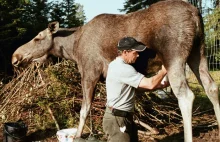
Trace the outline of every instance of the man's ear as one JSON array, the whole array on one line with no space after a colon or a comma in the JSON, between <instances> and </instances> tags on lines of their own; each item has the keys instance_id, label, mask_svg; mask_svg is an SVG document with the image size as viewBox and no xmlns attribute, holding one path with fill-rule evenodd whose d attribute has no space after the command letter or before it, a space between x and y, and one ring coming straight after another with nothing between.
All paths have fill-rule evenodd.
<instances>
[{"instance_id":1,"label":"man's ear","mask_svg":"<svg viewBox=\"0 0 220 142\"><path fill-rule=\"evenodd\" d=\"M59 28L59 22L55 21L56 22L52 22L48 24L48 30L50 34L53 34L57 32Z\"/></svg>"},{"instance_id":2,"label":"man's ear","mask_svg":"<svg viewBox=\"0 0 220 142\"><path fill-rule=\"evenodd\" d=\"M123 50L122 53L123 54L127 56L128 50Z\"/></svg>"}]
</instances>

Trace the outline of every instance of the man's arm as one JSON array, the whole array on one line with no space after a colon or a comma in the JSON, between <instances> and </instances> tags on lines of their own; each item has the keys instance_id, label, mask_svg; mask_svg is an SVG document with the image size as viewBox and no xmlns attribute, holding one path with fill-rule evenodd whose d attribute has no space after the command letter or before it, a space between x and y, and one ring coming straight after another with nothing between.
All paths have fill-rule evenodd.
<instances>
[{"instance_id":1,"label":"man's arm","mask_svg":"<svg viewBox=\"0 0 220 142\"><path fill-rule=\"evenodd\" d=\"M169 86L169 83L168 82L164 82L164 84L161 84L161 82L167 73L166 69L165 69L163 65L162 68L158 73L158 74L152 77L148 78L144 77L141 81L138 87L141 88L149 90L159 89L160 88L164 88Z\"/></svg>"}]
</instances>

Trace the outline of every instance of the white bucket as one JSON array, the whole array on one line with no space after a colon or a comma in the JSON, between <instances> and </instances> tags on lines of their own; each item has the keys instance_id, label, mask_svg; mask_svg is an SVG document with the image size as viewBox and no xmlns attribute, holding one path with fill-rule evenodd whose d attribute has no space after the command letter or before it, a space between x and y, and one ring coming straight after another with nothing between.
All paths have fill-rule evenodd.
<instances>
[{"instance_id":1,"label":"white bucket","mask_svg":"<svg viewBox=\"0 0 220 142\"><path fill-rule=\"evenodd\" d=\"M71 128L69 129L64 129L57 131L57 133L56 134L59 141L60 142L73 142L73 138L75 135L77 131L77 129L75 128Z\"/></svg>"}]
</instances>

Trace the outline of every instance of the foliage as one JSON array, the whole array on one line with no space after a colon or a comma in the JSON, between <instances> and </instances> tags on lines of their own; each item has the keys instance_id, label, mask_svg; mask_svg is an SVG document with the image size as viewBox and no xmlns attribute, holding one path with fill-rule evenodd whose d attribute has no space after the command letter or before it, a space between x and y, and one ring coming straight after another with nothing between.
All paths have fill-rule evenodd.
<instances>
[{"instance_id":1,"label":"foliage","mask_svg":"<svg viewBox=\"0 0 220 142\"><path fill-rule=\"evenodd\" d=\"M205 29L206 39L208 47L210 47L209 45L213 44L214 42L215 44L215 40L220 39L220 26L219 22L220 16L220 9L218 8L217 8L213 10L212 13L204 17Z\"/></svg>"},{"instance_id":2,"label":"foliage","mask_svg":"<svg viewBox=\"0 0 220 142\"><path fill-rule=\"evenodd\" d=\"M220 6L220 0L212 0L214 5L214 7L218 8L217 7L219 8Z\"/></svg>"},{"instance_id":3,"label":"foliage","mask_svg":"<svg viewBox=\"0 0 220 142\"><path fill-rule=\"evenodd\" d=\"M59 21L61 27L64 27L64 21L65 19L63 15L65 15L65 11L63 11L62 6L59 2L55 2L57 3L51 3L51 10L50 11L51 19L49 20L54 21Z\"/></svg>"},{"instance_id":4,"label":"foliage","mask_svg":"<svg viewBox=\"0 0 220 142\"><path fill-rule=\"evenodd\" d=\"M73 27L77 27L84 24L85 18L83 9L82 5L78 4L79 3L74 3L74 0L63 0L63 2L56 2L55 4L51 4L53 5L50 12L51 16L51 21L59 21L61 27L66 27L68 28Z\"/></svg>"},{"instance_id":5,"label":"foliage","mask_svg":"<svg viewBox=\"0 0 220 142\"><path fill-rule=\"evenodd\" d=\"M219 21L220 17L220 8L217 8L213 10L212 13L211 13L204 17L205 24L206 44L207 50L207 54L210 58L207 59L211 61L216 63L220 62L220 25Z\"/></svg>"},{"instance_id":6,"label":"foliage","mask_svg":"<svg viewBox=\"0 0 220 142\"><path fill-rule=\"evenodd\" d=\"M162 1L160 0L135 0L137 1L133 0L126 0L124 4L124 8L119 10L122 12L124 12L128 13L136 11L141 9L145 9L149 7L151 5L157 2ZM201 9L202 8L201 4L202 6L202 0L188 0L188 2Z\"/></svg>"},{"instance_id":7,"label":"foliage","mask_svg":"<svg viewBox=\"0 0 220 142\"><path fill-rule=\"evenodd\" d=\"M150 5L155 3L159 1L162 1L160 0L125 0L124 4L124 8L119 10L122 12L124 12L128 13L136 11L141 9L145 9L149 7ZM184 1L188 1L188 2L202 10L203 9L202 4L203 3L208 3L206 2L210 3L210 0L182 0ZM213 2L214 7L219 7L219 0L211 0L212 4Z\"/></svg>"},{"instance_id":8,"label":"foliage","mask_svg":"<svg viewBox=\"0 0 220 142\"><path fill-rule=\"evenodd\" d=\"M0 21L0 62L1 66L0 68L0 72L2 71L6 72L10 72L9 65L10 60L10 56L12 52L17 41L20 40L25 33L26 31L27 30L20 25L21 21L20 16L23 10L22 5L16 0L9 0L11 1L5 0L0 0L0 16L1 14Z\"/></svg>"},{"instance_id":9,"label":"foliage","mask_svg":"<svg viewBox=\"0 0 220 142\"><path fill-rule=\"evenodd\" d=\"M124 7L124 8L119 10L122 12L124 12L128 13L136 11L141 9L145 9L150 5L159 1L161 0L125 0Z\"/></svg>"}]
</instances>

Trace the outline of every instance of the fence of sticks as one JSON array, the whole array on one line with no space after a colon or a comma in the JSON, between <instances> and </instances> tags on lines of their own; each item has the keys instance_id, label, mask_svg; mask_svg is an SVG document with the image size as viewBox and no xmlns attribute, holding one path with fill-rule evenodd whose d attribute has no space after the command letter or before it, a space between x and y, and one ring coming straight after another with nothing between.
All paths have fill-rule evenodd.
<instances>
[{"instance_id":1,"label":"fence of sticks","mask_svg":"<svg viewBox=\"0 0 220 142\"><path fill-rule=\"evenodd\" d=\"M78 73L77 66L74 62L63 60L58 63L45 66L33 63L21 71L17 72L13 79L8 83L1 86L0 95L0 119L1 123L0 128L2 128L3 123L8 122L22 120L28 125L28 135L40 130L51 129L57 130L70 127L77 127L79 120L79 112L81 107L82 95L80 80L80 74ZM168 99L160 99L155 92L146 92L138 95L137 94L135 108L135 121L138 125L139 129L139 134L143 137L147 137L150 135L157 135L161 128L165 128L167 126L171 126L177 129L181 127L182 123L181 122L182 118L178 106L176 98L172 95L168 95ZM85 129L84 131L91 133L103 134L102 127L102 118L104 113L106 100L105 83L99 82L96 88L95 95L90 114L87 120Z\"/></svg>"}]
</instances>

